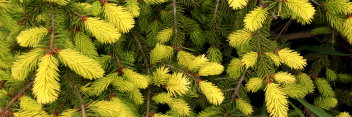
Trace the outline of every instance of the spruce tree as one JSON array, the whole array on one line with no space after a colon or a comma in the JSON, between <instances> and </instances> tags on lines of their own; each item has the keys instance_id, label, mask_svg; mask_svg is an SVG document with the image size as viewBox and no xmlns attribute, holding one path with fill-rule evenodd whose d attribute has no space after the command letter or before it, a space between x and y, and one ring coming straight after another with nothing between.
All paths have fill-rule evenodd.
<instances>
[{"instance_id":1,"label":"spruce tree","mask_svg":"<svg viewBox=\"0 0 352 117\"><path fill-rule=\"evenodd\" d=\"M293 117L297 116L342 117L349 117L352 112L352 74L351 70L352 36L352 2L348 0L0 0L0 116L36 117L59 116L66 117L87 116L116 117L224 117L247 116Z\"/></svg>"}]
</instances>

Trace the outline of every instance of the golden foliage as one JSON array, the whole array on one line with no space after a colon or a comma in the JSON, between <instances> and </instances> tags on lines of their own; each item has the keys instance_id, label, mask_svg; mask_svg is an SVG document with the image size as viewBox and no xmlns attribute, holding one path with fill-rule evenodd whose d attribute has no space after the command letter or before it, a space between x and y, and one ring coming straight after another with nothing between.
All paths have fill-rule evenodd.
<instances>
[{"instance_id":1,"label":"golden foliage","mask_svg":"<svg viewBox=\"0 0 352 117\"><path fill-rule=\"evenodd\" d=\"M194 58L197 58L195 56L188 52L184 51L179 51L177 57L178 63L184 66L186 66L190 64Z\"/></svg>"},{"instance_id":2,"label":"golden foliage","mask_svg":"<svg viewBox=\"0 0 352 117\"><path fill-rule=\"evenodd\" d=\"M281 86L283 87L283 90L289 97L297 99L303 98L308 94L308 90L305 88L301 88L303 87L302 84L289 84Z\"/></svg>"},{"instance_id":3,"label":"golden foliage","mask_svg":"<svg viewBox=\"0 0 352 117\"><path fill-rule=\"evenodd\" d=\"M217 63L210 62L210 63L200 68L199 72L198 72L200 76L206 76L213 75L217 75L221 74L224 70L224 68L221 64Z\"/></svg>"},{"instance_id":4,"label":"golden foliage","mask_svg":"<svg viewBox=\"0 0 352 117\"><path fill-rule=\"evenodd\" d=\"M253 33L244 29L240 30L237 30L231 33L228 37L228 39L230 46L237 48L240 48L249 43L249 42L252 38ZM237 1L239 0L235 0Z\"/></svg>"},{"instance_id":5,"label":"golden foliage","mask_svg":"<svg viewBox=\"0 0 352 117\"><path fill-rule=\"evenodd\" d=\"M261 28L263 25L266 19L268 14L269 14L266 8L260 7L258 7L256 8L246 15L244 19L244 24L245 28L251 31L255 31Z\"/></svg>"},{"instance_id":6,"label":"golden foliage","mask_svg":"<svg viewBox=\"0 0 352 117\"><path fill-rule=\"evenodd\" d=\"M126 109L123 103L122 102L114 101L98 101L91 103L86 109L94 112L101 116L108 117L115 117L116 115L120 115L122 117L130 117L128 111L126 111Z\"/></svg>"},{"instance_id":7,"label":"golden foliage","mask_svg":"<svg viewBox=\"0 0 352 117\"><path fill-rule=\"evenodd\" d=\"M169 67L165 67L164 66L157 68L155 72L153 72L153 75L152 80L153 78L153 83L157 86L163 85L164 84L168 82L168 78L170 77L170 74L167 74L171 71L167 68Z\"/></svg>"},{"instance_id":8,"label":"golden foliage","mask_svg":"<svg viewBox=\"0 0 352 117\"><path fill-rule=\"evenodd\" d=\"M236 58L233 58L229 64L228 63L227 74L229 74L230 77L235 78L239 78L241 75L244 67L240 59Z\"/></svg>"},{"instance_id":9,"label":"golden foliage","mask_svg":"<svg viewBox=\"0 0 352 117\"><path fill-rule=\"evenodd\" d=\"M253 108L250 103L244 100L240 99L236 99L236 108L240 110L243 114L247 116L251 115L254 111L253 112Z\"/></svg>"},{"instance_id":10,"label":"golden foliage","mask_svg":"<svg viewBox=\"0 0 352 117\"><path fill-rule=\"evenodd\" d=\"M352 22L352 18L348 18L344 21L346 22L343 22L343 26L344 32L342 32L346 37L347 35L347 38L350 44L351 42L352 44L352 26L351 28Z\"/></svg>"},{"instance_id":11,"label":"golden foliage","mask_svg":"<svg viewBox=\"0 0 352 117\"><path fill-rule=\"evenodd\" d=\"M274 75L274 80L280 83L291 84L296 82L296 81L295 77L291 74L286 72L279 72L275 74Z\"/></svg>"},{"instance_id":12,"label":"golden foliage","mask_svg":"<svg viewBox=\"0 0 352 117\"><path fill-rule=\"evenodd\" d=\"M314 8L308 1L304 0L287 0L287 1L283 3L289 8L292 13L292 16L296 17L300 17L298 18L301 19L305 22L311 22L311 20L312 20L315 13L315 9Z\"/></svg>"},{"instance_id":13,"label":"golden foliage","mask_svg":"<svg viewBox=\"0 0 352 117\"><path fill-rule=\"evenodd\" d=\"M17 37L16 39L20 46L27 47L34 47L38 46L39 42L48 34L48 29L43 27L33 27L35 28L30 28L20 32L20 33Z\"/></svg>"},{"instance_id":14,"label":"golden foliage","mask_svg":"<svg viewBox=\"0 0 352 117\"><path fill-rule=\"evenodd\" d=\"M106 89L107 89L110 84L114 81L114 79L118 77L117 74L118 73L112 73L110 74L109 74L102 78L100 78L91 83L90 86L87 91L89 94L98 96Z\"/></svg>"},{"instance_id":15,"label":"golden foliage","mask_svg":"<svg viewBox=\"0 0 352 117\"><path fill-rule=\"evenodd\" d=\"M90 18L86 18L86 20L84 22L85 27L92 35L96 37L96 39L102 43L114 43L120 38L121 34L119 33L117 28L116 28L112 25L104 21L100 20L96 18L88 17Z\"/></svg>"},{"instance_id":16,"label":"golden foliage","mask_svg":"<svg viewBox=\"0 0 352 117\"><path fill-rule=\"evenodd\" d=\"M202 67L208 64L209 62L209 60L204 56L206 55L201 55L199 56L198 56L194 58L193 59L193 60L186 65L190 71L194 71L198 70Z\"/></svg>"},{"instance_id":17,"label":"golden foliage","mask_svg":"<svg viewBox=\"0 0 352 117\"><path fill-rule=\"evenodd\" d=\"M67 5L70 0L43 0L46 1L58 4L59 5Z\"/></svg>"},{"instance_id":18,"label":"golden foliage","mask_svg":"<svg viewBox=\"0 0 352 117\"><path fill-rule=\"evenodd\" d=\"M164 59L166 59L170 58L173 54L173 48L169 46L164 46L166 45L160 44L158 43L155 47L150 53L150 60L151 64L154 64L160 62Z\"/></svg>"},{"instance_id":19,"label":"golden foliage","mask_svg":"<svg viewBox=\"0 0 352 117\"><path fill-rule=\"evenodd\" d=\"M337 106L338 100L336 98L332 97L317 97L316 99L315 97L314 104L315 105L321 108L328 110Z\"/></svg>"},{"instance_id":20,"label":"golden foliage","mask_svg":"<svg viewBox=\"0 0 352 117\"><path fill-rule=\"evenodd\" d=\"M40 59L44 51L42 49L36 48L38 49L34 49L29 52L22 55L18 57L18 58L14 63L11 69L13 78L17 80L25 80L30 72L34 70Z\"/></svg>"},{"instance_id":21,"label":"golden foliage","mask_svg":"<svg viewBox=\"0 0 352 117\"><path fill-rule=\"evenodd\" d=\"M144 2L146 2L148 4L159 4L169 1L167 0L144 0Z\"/></svg>"},{"instance_id":22,"label":"golden foliage","mask_svg":"<svg viewBox=\"0 0 352 117\"><path fill-rule=\"evenodd\" d=\"M59 78L58 69L58 62L53 55L48 54L42 57L38 66L36 77L34 81L33 88L33 93L37 99L38 103L45 104L54 102L58 97L59 96L60 88Z\"/></svg>"},{"instance_id":23,"label":"golden foliage","mask_svg":"<svg viewBox=\"0 0 352 117\"><path fill-rule=\"evenodd\" d=\"M112 24L116 27L119 32L126 33L131 29L134 27L135 22L131 13L127 11L126 10L125 8L121 6L117 6L116 4L110 3L106 3L104 6L104 13L105 17L108 21L108 22Z\"/></svg>"},{"instance_id":24,"label":"golden foliage","mask_svg":"<svg viewBox=\"0 0 352 117\"><path fill-rule=\"evenodd\" d=\"M306 59L305 59L296 52L287 48L283 49L282 49L278 51L278 55L282 63L283 63L294 69L303 69L307 64Z\"/></svg>"},{"instance_id":25,"label":"golden foliage","mask_svg":"<svg viewBox=\"0 0 352 117\"><path fill-rule=\"evenodd\" d=\"M121 116L130 117L137 117L136 113L132 110L130 106L124 101L123 101L120 99L116 97L112 97L110 101L114 102L123 108L122 112L120 110L121 115L123 113L124 115Z\"/></svg>"},{"instance_id":26,"label":"golden foliage","mask_svg":"<svg viewBox=\"0 0 352 117\"><path fill-rule=\"evenodd\" d=\"M319 78L315 80L315 83L318 90L322 95L324 97L334 97L335 95L335 93L332 88L330 84L327 80L322 78Z\"/></svg>"},{"instance_id":27,"label":"golden foliage","mask_svg":"<svg viewBox=\"0 0 352 117\"><path fill-rule=\"evenodd\" d=\"M206 97L209 102L215 105L219 105L223 102L224 98L224 95L219 88L210 82L204 81L200 81L199 83L199 87L201 91Z\"/></svg>"},{"instance_id":28,"label":"golden foliage","mask_svg":"<svg viewBox=\"0 0 352 117\"><path fill-rule=\"evenodd\" d=\"M252 79L251 77L245 86L247 87L245 87L247 91L255 93L256 92L262 88L263 87L263 83L264 83L263 79L259 77L253 77Z\"/></svg>"},{"instance_id":29,"label":"golden foliage","mask_svg":"<svg viewBox=\"0 0 352 117\"><path fill-rule=\"evenodd\" d=\"M156 114L154 114L153 117L172 117L170 116L158 113Z\"/></svg>"},{"instance_id":30,"label":"golden foliage","mask_svg":"<svg viewBox=\"0 0 352 117\"><path fill-rule=\"evenodd\" d=\"M247 69L250 67L252 67L256 64L257 60L258 54L257 52L249 52L247 53L243 56L241 60L243 64L244 64Z\"/></svg>"},{"instance_id":31,"label":"golden foliage","mask_svg":"<svg viewBox=\"0 0 352 117\"><path fill-rule=\"evenodd\" d=\"M265 56L266 54L273 62L275 66L279 66L281 64L280 60L281 61L278 55L277 55L273 53L265 52Z\"/></svg>"},{"instance_id":32,"label":"golden foliage","mask_svg":"<svg viewBox=\"0 0 352 117\"><path fill-rule=\"evenodd\" d=\"M127 11L131 13L133 17L138 17L140 14L140 9L139 4L137 0L125 0L126 4L124 5Z\"/></svg>"},{"instance_id":33,"label":"golden foliage","mask_svg":"<svg viewBox=\"0 0 352 117\"><path fill-rule=\"evenodd\" d=\"M100 64L96 61L95 60L83 55L76 51L71 49L65 49L60 51L58 55L60 56L58 56L60 60L64 65L69 67L69 68L85 78L92 79L99 78L103 77L104 73L104 70L102 69Z\"/></svg>"},{"instance_id":34,"label":"golden foliage","mask_svg":"<svg viewBox=\"0 0 352 117\"><path fill-rule=\"evenodd\" d=\"M171 38L173 34L173 28L168 28L161 30L156 37L156 38L160 43L164 43L168 42Z\"/></svg>"},{"instance_id":35,"label":"golden foliage","mask_svg":"<svg viewBox=\"0 0 352 117\"><path fill-rule=\"evenodd\" d=\"M123 78L119 77L116 78L115 77L112 83L111 83L117 90L122 92L126 92L134 90L137 90L138 92L137 86L136 88L135 84L130 81L123 80Z\"/></svg>"},{"instance_id":36,"label":"golden foliage","mask_svg":"<svg viewBox=\"0 0 352 117\"><path fill-rule=\"evenodd\" d=\"M77 32L74 38L75 46L77 51L78 51L84 55L85 55L92 58L97 57L98 57L98 54L95 47L93 42L92 41L88 36L83 33L79 32Z\"/></svg>"},{"instance_id":37,"label":"golden foliage","mask_svg":"<svg viewBox=\"0 0 352 117\"><path fill-rule=\"evenodd\" d=\"M298 84L300 84L306 89L308 93L313 93L315 88L315 86L311 78L312 77L310 77L306 74L304 73L302 73L296 76Z\"/></svg>"},{"instance_id":38,"label":"golden foliage","mask_svg":"<svg viewBox=\"0 0 352 117\"><path fill-rule=\"evenodd\" d=\"M124 77L129 81L135 84L135 86L139 88L143 88L143 89L147 87L148 87L150 81L149 80L147 76L143 75L140 74L130 69L126 68L125 67L122 71L123 73L123 77Z\"/></svg>"},{"instance_id":39,"label":"golden foliage","mask_svg":"<svg viewBox=\"0 0 352 117\"><path fill-rule=\"evenodd\" d=\"M231 7L235 10L244 8L247 4L248 2L248 0L228 0L228 3L230 6Z\"/></svg>"},{"instance_id":40,"label":"golden foliage","mask_svg":"<svg viewBox=\"0 0 352 117\"><path fill-rule=\"evenodd\" d=\"M131 89L131 91L127 92L130 99L132 99L133 102L138 105L143 104L144 100L143 95L140 91L140 90L136 88L132 88L134 89Z\"/></svg>"},{"instance_id":41,"label":"golden foliage","mask_svg":"<svg viewBox=\"0 0 352 117\"><path fill-rule=\"evenodd\" d=\"M34 111L41 111L42 109L42 105L40 104L35 100L27 96L23 96L19 98L20 101L20 105L21 109L25 110Z\"/></svg>"},{"instance_id":42,"label":"golden foliage","mask_svg":"<svg viewBox=\"0 0 352 117\"><path fill-rule=\"evenodd\" d=\"M160 93L153 97L153 99L155 102L164 104L165 103L169 105L171 109L172 110L178 113L178 114L185 115L189 115L190 113L190 108L186 102L184 100L180 99L176 99L172 98L170 94L164 93Z\"/></svg>"},{"instance_id":43,"label":"golden foliage","mask_svg":"<svg viewBox=\"0 0 352 117\"><path fill-rule=\"evenodd\" d=\"M77 110L75 109L68 109L66 110L59 115L59 117L72 117L76 112L77 114Z\"/></svg>"},{"instance_id":44,"label":"golden foliage","mask_svg":"<svg viewBox=\"0 0 352 117\"><path fill-rule=\"evenodd\" d=\"M352 12L352 3L348 0L326 0L326 2L324 4L324 9L325 9L329 12L336 14L340 14L342 13L347 15L347 14Z\"/></svg>"},{"instance_id":45,"label":"golden foliage","mask_svg":"<svg viewBox=\"0 0 352 117\"><path fill-rule=\"evenodd\" d=\"M166 85L166 90L167 88L168 93L174 96L186 94L189 89L189 85L190 83L185 76L181 73L173 73L169 78L168 82L164 85Z\"/></svg>"},{"instance_id":46,"label":"golden foliage","mask_svg":"<svg viewBox=\"0 0 352 117\"><path fill-rule=\"evenodd\" d=\"M287 117L288 115L288 103L286 95L283 91L282 88L280 88L279 84L272 83L268 83L266 88L265 91L265 97L266 105L267 109L270 114L270 116L275 117Z\"/></svg>"},{"instance_id":47,"label":"golden foliage","mask_svg":"<svg viewBox=\"0 0 352 117\"><path fill-rule=\"evenodd\" d=\"M44 111L39 111L25 110L21 110L15 113L13 113L14 117L51 117Z\"/></svg>"},{"instance_id":48,"label":"golden foliage","mask_svg":"<svg viewBox=\"0 0 352 117\"><path fill-rule=\"evenodd\" d=\"M341 112L341 113L335 116L336 117L350 117L351 115L347 112Z\"/></svg>"}]
</instances>

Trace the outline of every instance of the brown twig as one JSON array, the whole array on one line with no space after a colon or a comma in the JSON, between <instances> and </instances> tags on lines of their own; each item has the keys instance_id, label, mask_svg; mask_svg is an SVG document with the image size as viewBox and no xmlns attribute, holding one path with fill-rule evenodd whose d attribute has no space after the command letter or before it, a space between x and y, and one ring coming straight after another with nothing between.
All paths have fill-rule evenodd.
<instances>
[{"instance_id":1,"label":"brown twig","mask_svg":"<svg viewBox=\"0 0 352 117\"><path fill-rule=\"evenodd\" d=\"M316 1L315 0L311 0L312 3L318 6L321 6L321 4L320 4Z\"/></svg>"},{"instance_id":2,"label":"brown twig","mask_svg":"<svg viewBox=\"0 0 352 117\"><path fill-rule=\"evenodd\" d=\"M279 33L276 39L277 40L281 37L283 33L287 30L289 26L292 22L294 20L290 19L284 26Z\"/></svg>"},{"instance_id":3,"label":"brown twig","mask_svg":"<svg viewBox=\"0 0 352 117\"><path fill-rule=\"evenodd\" d=\"M232 88L228 89L222 90L222 92L226 92L235 90L235 88Z\"/></svg>"},{"instance_id":4,"label":"brown twig","mask_svg":"<svg viewBox=\"0 0 352 117\"><path fill-rule=\"evenodd\" d=\"M177 23L178 25L177 20L177 16L176 12L177 14L176 4L176 0L173 0L173 4L172 2L173 7L173 11L174 23L174 30L175 32L173 33L177 34Z\"/></svg>"},{"instance_id":5,"label":"brown twig","mask_svg":"<svg viewBox=\"0 0 352 117\"><path fill-rule=\"evenodd\" d=\"M146 68L148 75L150 75L150 67L149 62L145 54L141 44L136 35L132 32L133 39L134 39L137 45L139 51L140 51L143 58L144 64ZM147 98L146 117L149 117L150 113L149 115L150 109L150 99L151 91L149 87L147 89Z\"/></svg>"},{"instance_id":6,"label":"brown twig","mask_svg":"<svg viewBox=\"0 0 352 117\"><path fill-rule=\"evenodd\" d=\"M213 21L215 21L215 19L216 19L219 6L220 0L216 0L216 4L213 17Z\"/></svg>"},{"instance_id":7,"label":"brown twig","mask_svg":"<svg viewBox=\"0 0 352 117\"><path fill-rule=\"evenodd\" d=\"M77 97L79 98L81 107L82 117L88 117L86 116L85 105L81 96L79 89L76 84L74 84L74 88L76 92Z\"/></svg>"},{"instance_id":8,"label":"brown twig","mask_svg":"<svg viewBox=\"0 0 352 117\"><path fill-rule=\"evenodd\" d=\"M200 79L196 77L190 73L184 70L178 68L172 65L167 64L163 63L160 63L165 66L176 70L183 73L184 74L192 78L196 81L198 80L196 79Z\"/></svg>"},{"instance_id":9,"label":"brown twig","mask_svg":"<svg viewBox=\"0 0 352 117\"><path fill-rule=\"evenodd\" d=\"M232 95L232 100L233 102L238 95L239 90L242 83L245 77L246 73L248 69L245 69L243 73L240 78L240 79L234 90L233 94Z\"/></svg>"},{"instance_id":10,"label":"brown twig","mask_svg":"<svg viewBox=\"0 0 352 117\"><path fill-rule=\"evenodd\" d=\"M51 52L56 53L55 46L54 48L55 33L55 27L54 29L55 25L55 19L54 8L53 4L50 4L51 8L50 14L51 18L51 22L50 35L50 39L49 48Z\"/></svg>"},{"instance_id":11,"label":"brown twig","mask_svg":"<svg viewBox=\"0 0 352 117\"><path fill-rule=\"evenodd\" d=\"M296 40L303 39L315 36L311 33L311 30L306 30L308 31L303 31L299 32L291 33L283 35L282 34L280 38L282 38L289 41L292 40ZM276 34L272 34L273 36L277 36Z\"/></svg>"},{"instance_id":12,"label":"brown twig","mask_svg":"<svg viewBox=\"0 0 352 117\"><path fill-rule=\"evenodd\" d=\"M139 51L140 51L143 58L144 64L146 68L148 75L150 74L150 68L149 70L150 67L147 57L145 54L141 44L137 37L133 32L132 34L133 38L135 41L137 45Z\"/></svg>"},{"instance_id":13,"label":"brown twig","mask_svg":"<svg viewBox=\"0 0 352 117\"><path fill-rule=\"evenodd\" d=\"M147 107L146 113L146 117L149 117L150 116L149 112L150 114L150 101L151 95L150 97L151 93L150 87L148 87L147 90L147 105L146 109Z\"/></svg>"},{"instance_id":14,"label":"brown twig","mask_svg":"<svg viewBox=\"0 0 352 117\"><path fill-rule=\"evenodd\" d=\"M82 117L87 117L85 109L86 105L85 105L81 95L80 92L79 88L78 88L77 84L73 78L72 79L72 74L70 73L68 78L72 81L70 82L72 87L75 91L76 92L76 96L77 96L80 102L80 105L81 109L80 109L82 113Z\"/></svg>"},{"instance_id":15,"label":"brown twig","mask_svg":"<svg viewBox=\"0 0 352 117\"><path fill-rule=\"evenodd\" d=\"M23 96L24 93L33 85L34 81L30 81L32 82L29 82L26 86L22 88L22 91L21 89L15 97L13 97L13 99L4 107L5 108L0 111L2 116L3 117L11 116L12 114L11 110L9 110L12 105L22 96Z\"/></svg>"},{"instance_id":16,"label":"brown twig","mask_svg":"<svg viewBox=\"0 0 352 117\"><path fill-rule=\"evenodd\" d=\"M55 108L54 112L53 110L53 115L56 117L59 115L60 111L60 110L65 103L64 101L66 100L67 96L67 94L63 99L62 101L61 99L61 101L57 107L58 108Z\"/></svg>"},{"instance_id":17,"label":"brown twig","mask_svg":"<svg viewBox=\"0 0 352 117\"><path fill-rule=\"evenodd\" d=\"M224 78L219 78L213 80L222 80L231 79L235 79L232 77L222 77Z\"/></svg>"},{"instance_id":18,"label":"brown twig","mask_svg":"<svg viewBox=\"0 0 352 117\"><path fill-rule=\"evenodd\" d=\"M120 74L124 74L123 73L122 71L124 67L123 66L120 61L120 57L119 59L118 55L113 55L114 59L115 58L117 66L118 66L118 70L116 71Z\"/></svg>"}]
</instances>

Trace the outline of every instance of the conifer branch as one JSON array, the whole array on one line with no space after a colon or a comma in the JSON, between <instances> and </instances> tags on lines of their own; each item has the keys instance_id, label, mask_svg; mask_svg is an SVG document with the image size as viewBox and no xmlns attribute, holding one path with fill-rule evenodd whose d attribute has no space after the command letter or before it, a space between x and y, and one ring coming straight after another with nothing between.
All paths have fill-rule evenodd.
<instances>
[{"instance_id":1,"label":"conifer branch","mask_svg":"<svg viewBox=\"0 0 352 117\"><path fill-rule=\"evenodd\" d=\"M311 0L312 3L318 6L321 6L321 4L320 4L316 1L315 0Z\"/></svg>"},{"instance_id":2,"label":"conifer branch","mask_svg":"<svg viewBox=\"0 0 352 117\"><path fill-rule=\"evenodd\" d=\"M215 20L216 19L219 6L220 0L216 0L216 6L214 11L213 20L214 22Z\"/></svg>"},{"instance_id":3,"label":"conifer branch","mask_svg":"<svg viewBox=\"0 0 352 117\"><path fill-rule=\"evenodd\" d=\"M237 88L231 88L227 89L221 91L223 92L226 92L235 90Z\"/></svg>"},{"instance_id":4,"label":"conifer branch","mask_svg":"<svg viewBox=\"0 0 352 117\"><path fill-rule=\"evenodd\" d=\"M292 22L293 21L291 18L290 20L286 22L286 23L279 33L276 39L277 40L281 37L283 33L287 30L289 26Z\"/></svg>"},{"instance_id":5,"label":"conifer branch","mask_svg":"<svg viewBox=\"0 0 352 117\"><path fill-rule=\"evenodd\" d=\"M65 103L65 101L68 95L66 95L61 101L58 106L57 106L53 112L54 117L55 116L58 116L59 115L59 111Z\"/></svg>"},{"instance_id":6,"label":"conifer branch","mask_svg":"<svg viewBox=\"0 0 352 117\"><path fill-rule=\"evenodd\" d=\"M230 79L234 79L231 77L226 77L222 78L218 78L213 80L223 80Z\"/></svg>"},{"instance_id":7,"label":"conifer branch","mask_svg":"<svg viewBox=\"0 0 352 117\"><path fill-rule=\"evenodd\" d=\"M5 117L10 116L12 115L12 111L10 110L9 110L14 103L22 96L23 96L26 91L33 85L34 81L33 79L31 82L30 82L21 89L15 97L13 97L13 99L3 108L5 109L0 110L1 116L1 117Z\"/></svg>"},{"instance_id":8,"label":"conifer branch","mask_svg":"<svg viewBox=\"0 0 352 117\"><path fill-rule=\"evenodd\" d=\"M150 99L151 95L150 97L151 91L149 86L147 89L147 102L145 103L147 103L146 107L147 105L146 109L147 107L146 112L146 117L150 117L150 113L149 115L150 111Z\"/></svg>"},{"instance_id":9,"label":"conifer branch","mask_svg":"<svg viewBox=\"0 0 352 117\"><path fill-rule=\"evenodd\" d=\"M238 97L239 97L238 93L241 85L245 77L246 73L248 69L245 69L241 77L240 78L240 79L237 85L234 90L234 93L232 95L232 101L234 101L238 95Z\"/></svg>"},{"instance_id":10,"label":"conifer branch","mask_svg":"<svg viewBox=\"0 0 352 117\"><path fill-rule=\"evenodd\" d=\"M280 38L283 38L287 40L295 40L307 38L314 36L311 32L311 30L307 30L309 31L304 31L293 33L288 34L280 36L282 37Z\"/></svg>"},{"instance_id":11,"label":"conifer branch","mask_svg":"<svg viewBox=\"0 0 352 117\"><path fill-rule=\"evenodd\" d=\"M85 104L84 103L81 95L78 87L75 83L74 86L73 86L76 92L77 97L79 98L81 107L82 117L87 117L86 114L85 108Z\"/></svg>"},{"instance_id":12,"label":"conifer branch","mask_svg":"<svg viewBox=\"0 0 352 117\"><path fill-rule=\"evenodd\" d=\"M194 79L194 81L198 81L196 80L199 79L190 73L186 71L176 67L175 66L163 63L160 63L165 66L173 69L183 73L188 76Z\"/></svg>"},{"instance_id":13,"label":"conifer branch","mask_svg":"<svg viewBox=\"0 0 352 117\"><path fill-rule=\"evenodd\" d=\"M281 35L280 38L282 38L288 41L293 40L305 39L306 38L307 38L315 36L311 33L311 30L308 30L304 31L292 33ZM272 33L273 36L278 36L278 34Z\"/></svg>"},{"instance_id":14,"label":"conifer branch","mask_svg":"<svg viewBox=\"0 0 352 117\"><path fill-rule=\"evenodd\" d=\"M177 14L176 4L176 0L173 0L172 6L173 4L173 9L174 23L174 29L176 35L177 33L177 16L176 12Z\"/></svg>"},{"instance_id":15,"label":"conifer branch","mask_svg":"<svg viewBox=\"0 0 352 117\"><path fill-rule=\"evenodd\" d=\"M81 95L80 93L80 89L78 88L77 84L73 78L72 79L72 75L70 72L69 77L72 88L75 90L76 95L78 98L80 102L80 105L81 109L80 109L82 113L82 117L87 117L86 113L85 108L86 105L85 105Z\"/></svg>"},{"instance_id":16,"label":"conifer branch","mask_svg":"<svg viewBox=\"0 0 352 117\"><path fill-rule=\"evenodd\" d=\"M133 38L135 41L137 45L139 51L140 51L143 58L144 64L146 68L148 75L150 74L150 68L149 70L150 67L147 57L144 51L140 42L137 37L133 32L132 34Z\"/></svg>"},{"instance_id":17,"label":"conifer branch","mask_svg":"<svg viewBox=\"0 0 352 117\"><path fill-rule=\"evenodd\" d=\"M143 58L144 64L146 68L148 75L150 75L150 66L147 58L145 54L141 44L136 35L132 32L133 39L134 39L137 45L139 51L140 51ZM149 86L147 89L147 102L145 103L147 103L146 107L147 105L146 110L146 117L147 117L151 116L149 115L150 109L150 97L151 91Z\"/></svg>"},{"instance_id":18,"label":"conifer branch","mask_svg":"<svg viewBox=\"0 0 352 117\"><path fill-rule=\"evenodd\" d=\"M122 70L123 67L120 61L120 59L117 55L113 54L115 55L112 55L112 58L113 56L116 61L116 65L118 66L119 70ZM115 47L115 45L112 46Z\"/></svg>"},{"instance_id":19,"label":"conifer branch","mask_svg":"<svg viewBox=\"0 0 352 117\"><path fill-rule=\"evenodd\" d=\"M51 19L51 23L50 34L51 32L50 36L50 40L49 49L54 53L56 53L54 45L55 35L55 27L54 29L55 25L55 20L54 7L52 3L50 5L51 9L50 14Z\"/></svg>"}]
</instances>

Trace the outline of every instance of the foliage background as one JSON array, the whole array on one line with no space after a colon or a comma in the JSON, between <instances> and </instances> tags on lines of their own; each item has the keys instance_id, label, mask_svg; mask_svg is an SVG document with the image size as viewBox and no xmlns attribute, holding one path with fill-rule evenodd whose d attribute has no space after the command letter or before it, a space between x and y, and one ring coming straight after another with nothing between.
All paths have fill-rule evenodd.
<instances>
[{"instance_id":1,"label":"foliage background","mask_svg":"<svg viewBox=\"0 0 352 117\"><path fill-rule=\"evenodd\" d=\"M351 54L352 50L352 3L348 0L0 0L0 109L1 116L135 116L159 117L178 116L222 117L245 116L316 116L327 117L332 116L349 117L351 112L352 98Z\"/></svg>"}]
</instances>

